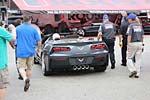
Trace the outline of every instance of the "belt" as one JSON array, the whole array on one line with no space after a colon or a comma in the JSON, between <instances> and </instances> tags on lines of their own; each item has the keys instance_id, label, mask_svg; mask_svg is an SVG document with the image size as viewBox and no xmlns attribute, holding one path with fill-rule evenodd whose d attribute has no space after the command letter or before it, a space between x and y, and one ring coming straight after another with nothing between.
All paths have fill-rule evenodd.
<instances>
[{"instance_id":1,"label":"belt","mask_svg":"<svg viewBox=\"0 0 150 100\"><path fill-rule=\"evenodd\" d=\"M135 41L130 41L133 42L143 42L141 40L137 40Z\"/></svg>"}]
</instances>

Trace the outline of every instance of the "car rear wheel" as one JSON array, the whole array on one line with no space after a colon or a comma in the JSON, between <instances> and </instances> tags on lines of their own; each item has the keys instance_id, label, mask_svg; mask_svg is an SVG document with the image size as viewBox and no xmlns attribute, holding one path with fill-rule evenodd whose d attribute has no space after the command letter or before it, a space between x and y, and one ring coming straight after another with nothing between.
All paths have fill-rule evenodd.
<instances>
[{"instance_id":1,"label":"car rear wheel","mask_svg":"<svg viewBox=\"0 0 150 100\"><path fill-rule=\"evenodd\" d=\"M46 67L47 65L45 62L45 57L43 53L42 55L42 72L44 76L46 76L50 75L50 71L47 71Z\"/></svg>"},{"instance_id":2,"label":"car rear wheel","mask_svg":"<svg viewBox=\"0 0 150 100\"><path fill-rule=\"evenodd\" d=\"M107 68L107 66L105 65L101 66L95 66L94 68L95 72L105 72L105 71Z\"/></svg>"}]
</instances>

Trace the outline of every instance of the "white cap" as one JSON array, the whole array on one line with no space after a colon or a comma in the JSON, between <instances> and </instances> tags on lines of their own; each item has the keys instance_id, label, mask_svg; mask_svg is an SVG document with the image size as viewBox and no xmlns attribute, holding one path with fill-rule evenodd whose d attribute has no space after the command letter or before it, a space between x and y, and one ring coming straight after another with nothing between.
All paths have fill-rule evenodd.
<instances>
[{"instance_id":1,"label":"white cap","mask_svg":"<svg viewBox=\"0 0 150 100\"><path fill-rule=\"evenodd\" d=\"M52 40L60 39L60 35L58 33L54 33L52 37L54 39Z\"/></svg>"}]
</instances>

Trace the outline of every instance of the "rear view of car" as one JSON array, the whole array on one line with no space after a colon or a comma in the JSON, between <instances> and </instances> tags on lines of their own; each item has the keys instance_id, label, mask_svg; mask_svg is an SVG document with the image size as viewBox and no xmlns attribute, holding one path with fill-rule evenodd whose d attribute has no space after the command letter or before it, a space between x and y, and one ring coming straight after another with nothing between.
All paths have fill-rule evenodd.
<instances>
[{"instance_id":1,"label":"rear view of car","mask_svg":"<svg viewBox=\"0 0 150 100\"><path fill-rule=\"evenodd\" d=\"M42 58L42 70L44 75L49 75L47 74L54 72L52 71L62 70L64 69L76 71L83 70L88 70L91 68L89 67L94 67L94 70L97 71L104 72L106 69L108 65L108 52L106 44L103 42L93 40L85 39L80 39L78 40L59 40L54 42L50 41L46 43L43 49Z\"/></svg>"}]
</instances>

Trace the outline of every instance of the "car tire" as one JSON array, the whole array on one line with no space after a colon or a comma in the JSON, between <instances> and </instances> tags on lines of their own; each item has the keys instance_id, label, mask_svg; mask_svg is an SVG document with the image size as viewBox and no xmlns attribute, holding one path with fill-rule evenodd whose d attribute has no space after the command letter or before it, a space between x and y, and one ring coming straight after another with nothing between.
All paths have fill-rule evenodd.
<instances>
[{"instance_id":1,"label":"car tire","mask_svg":"<svg viewBox=\"0 0 150 100\"><path fill-rule=\"evenodd\" d=\"M47 76L51 74L51 71L47 71L46 66L48 66L49 60L46 65L45 61L45 57L43 53L42 55L42 63L41 61L42 65L42 74L45 76Z\"/></svg>"},{"instance_id":2,"label":"car tire","mask_svg":"<svg viewBox=\"0 0 150 100\"><path fill-rule=\"evenodd\" d=\"M85 30L81 28L76 32L81 36L86 36Z\"/></svg>"},{"instance_id":3,"label":"car tire","mask_svg":"<svg viewBox=\"0 0 150 100\"><path fill-rule=\"evenodd\" d=\"M101 66L95 66L94 69L95 72L105 72L105 71L107 68L107 66L105 65Z\"/></svg>"}]
</instances>

